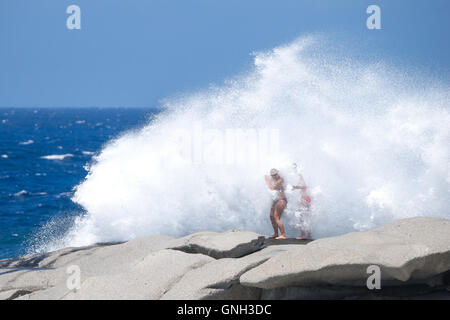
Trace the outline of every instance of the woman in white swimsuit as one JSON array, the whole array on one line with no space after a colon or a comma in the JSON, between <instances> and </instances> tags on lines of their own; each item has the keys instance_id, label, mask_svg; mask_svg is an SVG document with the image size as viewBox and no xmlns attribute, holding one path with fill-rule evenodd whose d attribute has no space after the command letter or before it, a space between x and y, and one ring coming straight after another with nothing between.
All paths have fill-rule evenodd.
<instances>
[{"instance_id":1,"label":"woman in white swimsuit","mask_svg":"<svg viewBox=\"0 0 450 320\"><path fill-rule=\"evenodd\" d=\"M274 234L268 238L282 239L286 239L285 231L283 223L281 221L281 216L287 204L287 200L284 191L284 181L279 174L278 170L272 168L270 172L270 177L266 175L265 178L266 183L270 190L276 190L277 192L276 197L273 202L271 207L270 216L271 222L274 230ZM280 231L282 235L278 236L278 228Z\"/></svg>"}]
</instances>

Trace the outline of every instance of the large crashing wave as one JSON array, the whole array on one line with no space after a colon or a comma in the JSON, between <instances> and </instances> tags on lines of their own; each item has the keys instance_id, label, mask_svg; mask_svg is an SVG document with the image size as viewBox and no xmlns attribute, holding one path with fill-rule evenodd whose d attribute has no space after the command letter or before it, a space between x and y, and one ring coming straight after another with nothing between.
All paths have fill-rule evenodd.
<instances>
[{"instance_id":1,"label":"large crashing wave","mask_svg":"<svg viewBox=\"0 0 450 320\"><path fill-rule=\"evenodd\" d=\"M398 70L379 64L367 64L331 55L318 37L306 37L267 52L255 54L253 70L224 84L189 96L171 100L165 103L166 110L141 130L128 133L111 142L99 153L86 178L77 188L73 200L85 207L87 214L79 217L63 239L48 245L46 249L70 245L77 246L98 242L126 240L139 236L158 234L180 236L201 230L222 231L230 229L246 229L265 234L272 232L268 216L271 200L263 179L271 167L279 168L290 184L290 169L293 162L301 163L304 177L313 195L313 236L322 237L371 228L394 219L416 216L437 216L450 218L450 175L449 170L450 122L448 86L402 75ZM293 220L297 194L292 192L284 220L289 225ZM297 230L288 227L288 236L297 235ZM244 134L230 144L228 139Z\"/></svg>"}]
</instances>

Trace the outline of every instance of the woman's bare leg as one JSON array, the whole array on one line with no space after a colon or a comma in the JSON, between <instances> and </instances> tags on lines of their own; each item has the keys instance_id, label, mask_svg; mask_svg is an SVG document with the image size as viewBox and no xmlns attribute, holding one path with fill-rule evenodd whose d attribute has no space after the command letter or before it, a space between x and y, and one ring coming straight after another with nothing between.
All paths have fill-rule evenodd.
<instances>
[{"instance_id":1,"label":"woman's bare leg","mask_svg":"<svg viewBox=\"0 0 450 320\"><path fill-rule=\"evenodd\" d=\"M274 238L278 237L278 226L275 220L274 214L275 210L275 206L274 204L271 208L270 215L270 219L273 227L274 233L273 235L268 238Z\"/></svg>"},{"instance_id":2,"label":"woman's bare leg","mask_svg":"<svg viewBox=\"0 0 450 320\"><path fill-rule=\"evenodd\" d=\"M303 240L307 239L307 237L305 227L305 220L304 222L305 216L305 212L303 211L301 212L300 223L300 236L299 236L295 238L299 240Z\"/></svg>"},{"instance_id":3,"label":"woman's bare leg","mask_svg":"<svg viewBox=\"0 0 450 320\"><path fill-rule=\"evenodd\" d=\"M281 220L281 216L286 206L286 201L284 200L278 200L276 204L275 205L275 211L274 213L275 221L277 225L280 230L281 234L278 238L277 236L276 239L286 239L285 231L284 226Z\"/></svg>"},{"instance_id":4,"label":"woman's bare leg","mask_svg":"<svg viewBox=\"0 0 450 320\"><path fill-rule=\"evenodd\" d=\"M305 205L302 210L301 216L300 227L300 236L295 238L299 240L304 240L311 239L311 236L310 227L307 220L310 216L310 207L309 205Z\"/></svg>"}]
</instances>

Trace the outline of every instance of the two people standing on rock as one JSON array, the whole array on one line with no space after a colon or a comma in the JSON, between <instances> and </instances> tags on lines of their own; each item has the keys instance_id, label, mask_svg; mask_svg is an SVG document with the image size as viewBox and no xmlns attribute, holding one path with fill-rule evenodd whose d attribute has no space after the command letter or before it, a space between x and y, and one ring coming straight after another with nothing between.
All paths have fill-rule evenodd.
<instances>
[{"instance_id":1,"label":"two people standing on rock","mask_svg":"<svg viewBox=\"0 0 450 320\"><path fill-rule=\"evenodd\" d=\"M287 199L285 193L284 179L280 175L278 169L271 169L270 176L265 175L265 180L267 185L270 190L275 192L270 212L270 218L273 228L274 234L268 238L282 239L286 239L285 229L281 219L281 217L287 205ZM293 167L294 172L297 177L296 185L292 186L292 190L300 190L300 200L295 211L295 215L299 222L297 225L300 229L301 235L295 239L311 239L311 235L309 221L311 202L311 198L308 193L306 185L302 176L299 171L298 167L294 162ZM278 229L282 235L279 235Z\"/></svg>"}]
</instances>

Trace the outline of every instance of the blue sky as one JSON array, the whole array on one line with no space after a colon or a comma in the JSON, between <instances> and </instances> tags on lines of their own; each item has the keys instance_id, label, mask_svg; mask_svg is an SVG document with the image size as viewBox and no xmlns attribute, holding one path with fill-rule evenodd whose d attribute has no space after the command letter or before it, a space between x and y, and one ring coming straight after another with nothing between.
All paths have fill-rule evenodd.
<instances>
[{"instance_id":1,"label":"blue sky","mask_svg":"<svg viewBox=\"0 0 450 320\"><path fill-rule=\"evenodd\" d=\"M163 98L207 87L211 83L220 84L225 79L249 69L252 62L251 52L269 49L311 32L319 32L330 36L337 42L359 47L359 55L388 61L395 64L427 71L447 81L450 73L450 0L419 1L409 0L366 1L362 0L244 0L14 0L0 0L0 107L82 107L97 106L156 107ZM366 25L366 8L372 4L380 5L382 30L367 30ZM67 30L66 25L66 9L71 3L81 7L81 30Z\"/></svg>"}]
</instances>

